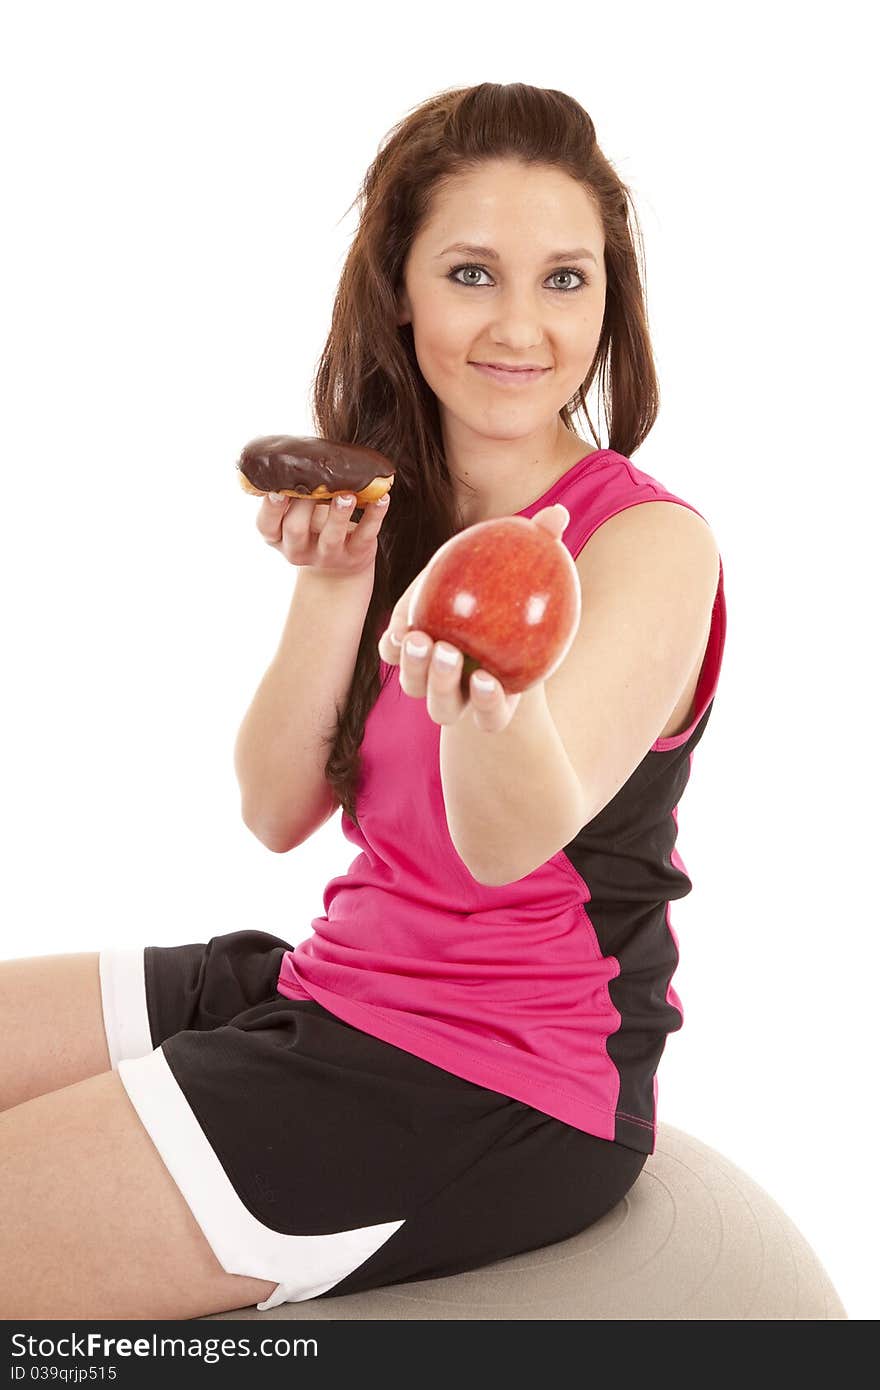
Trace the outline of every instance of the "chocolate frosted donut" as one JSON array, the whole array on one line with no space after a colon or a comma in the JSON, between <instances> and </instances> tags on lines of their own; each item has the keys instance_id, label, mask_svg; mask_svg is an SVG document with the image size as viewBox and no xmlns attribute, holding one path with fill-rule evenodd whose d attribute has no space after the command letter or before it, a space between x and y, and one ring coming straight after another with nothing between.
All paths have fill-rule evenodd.
<instances>
[{"instance_id":1,"label":"chocolate frosted donut","mask_svg":"<svg viewBox=\"0 0 880 1390\"><path fill-rule=\"evenodd\" d=\"M356 494L358 505L362 507L375 501L389 491L394 481L394 465L382 454L369 448L311 437L274 435L255 438L243 449L237 464L241 486L249 493L260 495L272 492L329 503L336 494Z\"/></svg>"}]
</instances>

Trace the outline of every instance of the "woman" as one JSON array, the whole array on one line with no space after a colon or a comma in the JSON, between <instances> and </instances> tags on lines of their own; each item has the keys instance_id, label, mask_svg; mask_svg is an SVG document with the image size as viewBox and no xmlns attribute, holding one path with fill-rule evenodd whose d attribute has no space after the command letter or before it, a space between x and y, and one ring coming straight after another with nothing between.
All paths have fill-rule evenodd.
<instances>
[{"instance_id":1,"label":"woman","mask_svg":"<svg viewBox=\"0 0 880 1390\"><path fill-rule=\"evenodd\" d=\"M257 529L297 570L296 590L279 647L240 729L235 755L245 824L275 852L301 845L341 805L343 834L361 850L347 873L329 882L311 937L298 944L250 927L203 942L6 962L0 974L8 1048L1 1144L6 1163L3 1317L189 1318L255 1304L260 1308L454 1273L575 1235L619 1203L656 1143L657 1063L683 1012L671 981L679 957L668 905L692 888L676 849L676 809L713 704L726 629L722 571L715 539L701 514L630 461L656 419L658 395L625 188L599 149L590 117L566 94L515 83L441 92L396 126L365 176L359 229L347 259L315 384L314 413L320 436L371 446L395 461L391 500L362 511L288 498L261 502ZM570 550L582 588L581 625L563 662L549 678L514 696L478 670L463 680L461 651L407 626L409 593L440 545L463 527L507 514L525 516ZM611 447L590 446L570 423L602 367ZM37 993L54 1030L50 1047L31 1004ZM76 1250L76 1278L65 1278L57 1250Z\"/></svg>"}]
</instances>

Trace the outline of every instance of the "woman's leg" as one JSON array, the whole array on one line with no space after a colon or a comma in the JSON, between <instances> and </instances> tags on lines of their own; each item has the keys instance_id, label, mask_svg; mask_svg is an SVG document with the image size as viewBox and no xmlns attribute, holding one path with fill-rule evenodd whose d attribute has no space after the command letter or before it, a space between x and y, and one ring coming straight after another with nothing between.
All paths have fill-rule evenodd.
<instances>
[{"instance_id":1,"label":"woman's leg","mask_svg":"<svg viewBox=\"0 0 880 1390\"><path fill-rule=\"evenodd\" d=\"M218 1261L175 1180L130 1101L118 1071L108 1071L36 1098L0 1114L0 1225L3 1255L0 1265L0 1319L190 1319L249 1306L269 1298L277 1282L228 1272Z\"/></svg>"},{"instance_id":2,"label":"woman's leg","mask_svg":"<svg viewBox=\"0 0 880 1390\"><path fill-rule=\"evenodd\" d=\"M0 961L0 1032L4 1041L0 1054L0 1112L111 1069L102 1012L98 951Z\"/></svg>"}]
</instances>

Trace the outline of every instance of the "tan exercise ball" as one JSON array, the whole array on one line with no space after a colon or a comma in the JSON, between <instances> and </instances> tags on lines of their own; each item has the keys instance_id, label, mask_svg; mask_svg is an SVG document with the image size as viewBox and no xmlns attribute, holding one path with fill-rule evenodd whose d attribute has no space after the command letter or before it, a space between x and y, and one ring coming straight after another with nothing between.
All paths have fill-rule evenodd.
<instances>
[{"instance_id":1,"label":"tan exercise ball","mask_svg":"<svg viewBox=\"0 0 880 1390\"><path fill-rule=\"evenodd\" d=\"M253 1307L213 1315L202 1320L259 1319L469 1320L844 1319L848 1317L817 1255L776 1202L739 1168L713 1149L679 1129L660 1124L656 1148L627 1196L607 1215L575 1237L452 1276L396 1284L365 1292L286 1303L260 1313Z\"/></svg>"}]
</instances>

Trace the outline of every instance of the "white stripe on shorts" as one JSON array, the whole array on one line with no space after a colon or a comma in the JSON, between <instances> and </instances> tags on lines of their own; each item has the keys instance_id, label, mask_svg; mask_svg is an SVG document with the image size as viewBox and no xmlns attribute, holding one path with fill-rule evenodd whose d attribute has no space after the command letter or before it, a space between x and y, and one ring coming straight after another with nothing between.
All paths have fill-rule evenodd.
<instances>
[{"instance_id":1,"label":"white stripe on shorts","mask_svg":"<svg viewBox=\"0 0 880 1390\"><path fill-rule=\"evenodd\" d=\"M263 1224L242 1204L159 1047L147 1055L122 1060L117 1069L127 1092L144 1125L222 1267L228 1273L277 1282L269 1299L255 1306L261 1312L283 1303L307 1300L333 1287L379 1249L403 1224L403 1219L321 1235L293 1235L279 1232Z\"/></svg>"},{"instance_id":2,"label":"white stripe on shorts","mask_svg":"<svg viewBox=\"0 0 880 1390\"><path fill-rule=\"evenodd\" d=\"M99 966L103 1019L112 1069L117 1070L121 1060L140 1056L152 1052L153 1046L147 1007L143 947L130 948L110 947L99 952Z\"/></svg>"}]
</instances>

